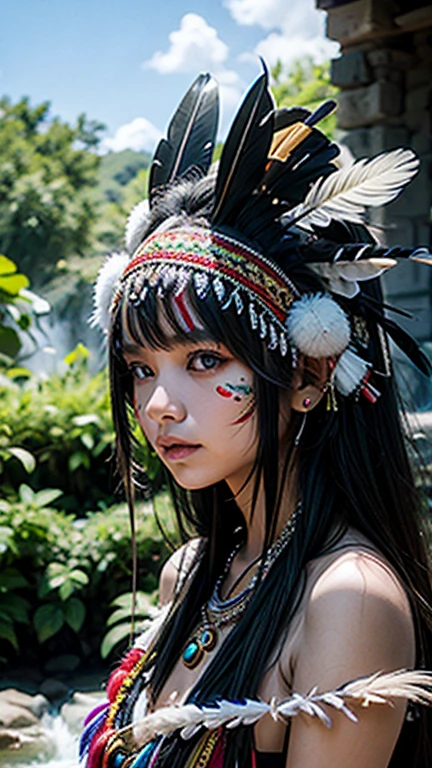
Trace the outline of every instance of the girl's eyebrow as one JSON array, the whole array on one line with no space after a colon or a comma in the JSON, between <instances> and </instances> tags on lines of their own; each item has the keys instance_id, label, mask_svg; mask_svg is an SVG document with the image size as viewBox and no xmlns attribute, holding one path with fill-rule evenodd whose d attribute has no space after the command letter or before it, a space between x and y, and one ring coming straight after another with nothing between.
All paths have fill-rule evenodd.
<instances>
[{"instance_id":1,"label":"girl's eyebrow","mask_svg":"<svg viewBox=\"0 0 432 768\"><path fill-rule=\"evenodd\" d=\"M197 346L203 343L214 344L218 349L222 343L207 336L201 338L191 339L186 341L175 339L168 345L168 349L173 347L178 344L180 346L186 347L193 346ZM141 354L145 349L143 346L135 343L132 340L124 339L122 341L122 352L128 354Z\"/></svg>"},{"instance_id":2,"label":"girl's eyebrow","mask_svg":"<svg viewBox=\"0 0 432 768\"><path fill-rule=\"evenodd\" d=\"M134 354L139 354L143 351L143 347L137 344L136 344L132 341L130 341L123 339L122 344L122 351L123 353Z\"/></svg>"}]
</instances>

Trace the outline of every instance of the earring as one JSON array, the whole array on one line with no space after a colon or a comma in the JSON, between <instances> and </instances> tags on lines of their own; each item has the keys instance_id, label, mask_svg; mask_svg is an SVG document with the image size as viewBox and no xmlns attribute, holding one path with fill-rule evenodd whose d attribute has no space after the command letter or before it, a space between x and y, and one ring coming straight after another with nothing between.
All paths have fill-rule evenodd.
<instances>
[{"instance_id":1,"label":"earring","mask_svg":"<svg viewBox=\"0 0 432 768\"><path fill-rule=\"evenodd\" d=\"M305 397L302 403L303 407L306 409L308 409L312 403L312 399L309 397Z\"/></svg>"},{"instance_id":2,"label":"earring","mask_svg":"<svg viewBox=\"0 0 432 768\"><path fill-rule=\"evenodd\" d=\"M307 415L306 411L304 414L303 412L302 420L298 431L295 437L294 442L294 447L298 447L305 427Z\"/></svg>"}]
</instances>

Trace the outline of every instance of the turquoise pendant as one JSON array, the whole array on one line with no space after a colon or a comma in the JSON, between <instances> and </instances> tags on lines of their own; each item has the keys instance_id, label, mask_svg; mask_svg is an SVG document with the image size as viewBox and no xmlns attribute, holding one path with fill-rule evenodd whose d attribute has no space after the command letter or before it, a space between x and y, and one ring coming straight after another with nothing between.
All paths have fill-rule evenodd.
<instances>
[{"instance_id":1,"label":"turquoise pendant","mask_svg":"<svg viewBox=\"0 0 432 768\"><path fill-rule=\"evenodd\" d=\"M187 646L183 653L182 658L184 664L187 668L192 669L196 667L199 664L203 657L204 653L202 649L198 640L194 638Z\"/></svg>"},{"instance_id":2,"label":"turquoise pendant","mask_svg":"<svg viewBox=\"0 0 432 768\"><path fill-rule=\"evenodd\" d=\"M196 667L202 660L205 652L210 652L215 648L218 638L216 628L211 626L208 626L203 629L198 636L194 637L187 645L182 655L182 659L183 663L187 668L192 669Z\"/></svg>"},{"instance_id":3,"label":"turquoise pendant","mask_svg":"<svg viewBox=\"0 0 432 768\"><path fill-rule=\"evenodd\" d=\"M202 649L208 652L214 649L217 643L217 634L216 630L212 627L206 627L201 634L199 642Z\"/></svg>"}]
</instances>

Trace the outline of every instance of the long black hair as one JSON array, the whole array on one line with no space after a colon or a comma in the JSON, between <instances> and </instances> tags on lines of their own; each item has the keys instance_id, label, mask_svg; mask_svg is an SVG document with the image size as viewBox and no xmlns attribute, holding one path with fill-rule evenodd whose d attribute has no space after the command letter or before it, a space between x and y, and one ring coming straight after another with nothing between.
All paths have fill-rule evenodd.
<instances>
[{"instance_id":1,"label":"long black hair","mask_svg":"<svg viewBox=\"0 0 432 768\"><path fill-rule=\"evenodd\" d=\"M295 453L303 510L292 542L259 585L244 614L192 690L189 701L210 703L220 697L240 699L257 696L264 672L276 654L297 607L305 579L305 565L330 546L351 526L364 534L395 568L410 600L416 631L417 665L432 668L432 596L425 529L425 510L415 484L407 454L405 433L401 421L401 407L393 377L382 376L380 398L374 406L365 399L339 398L337 412L327 411L324 400L309 414L298 447L290 439L284 458L285 471ZM183 538L199 535L203 542L187 586L172 609L155 646L156 660L151 681L152 695L156 699L200 619L200 610L209 597L238 536L245 530L243 518L225 482L197 491L184 491L170 477L168 482ZM211 290L204 299L198 297L191 280L187 289L189 301L208 337L225 345L235 357L252 369L255 381L258 439L255 479L255 492L261 480L264 486L266 518L266 547L272 541L280 508L280 447L278 435L279 403L291 386L292 358L270 350L251 328L246 317L231 306L222 311ZM137 344L166 349L174 341L192 341L203 332L185 332L171 308L170 280L152 286L143 302L134 301L134 275L125 283L123 297L112 319L109 348L113 413L117 439L117 456L130 504L133 500L134 448L130 425L133 384L122 354L123 326ZM205 227L212 202L212 184L208 181L184 182L164 194L154 208L146 233L188 226ZM390 765L423 768L432 764L432 723L428 710L404 727ZM236 728L227 735L225 765L249 766L252 737L250 728ZM194 744L173 737L166 741L156 765L182 767ZM301 292L322 290L320 280L300 262L290 265L290 276ZM369 329L372 358L382 364L382 343L373 327ZM169 339L159 311L161 300L171 329ZM299 429L299 414L292 414L292 437ZM370 289L379 299L379 286ZM283 267L283 252L278 260Z\"/></svg>"}]
</instances>

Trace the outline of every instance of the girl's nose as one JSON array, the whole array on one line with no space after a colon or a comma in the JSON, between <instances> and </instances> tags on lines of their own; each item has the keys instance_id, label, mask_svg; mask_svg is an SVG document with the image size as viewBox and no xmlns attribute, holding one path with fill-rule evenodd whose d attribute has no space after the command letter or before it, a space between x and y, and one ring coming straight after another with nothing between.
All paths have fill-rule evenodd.
<instances>
[{"instance_id":1,"label":"girl's nose","mask_svg":"<svg viewBox=\"0 0 432 768\"><path fill-rule=\"evenodd\" d=\"M168 392L167 387L160 384L155 389L146 406L146 412L149 418L158 423L168 420L179 422L183 421L186 415L186 410L184 405L178 396L173 396Z\"/></svg>"}]
</instances>

